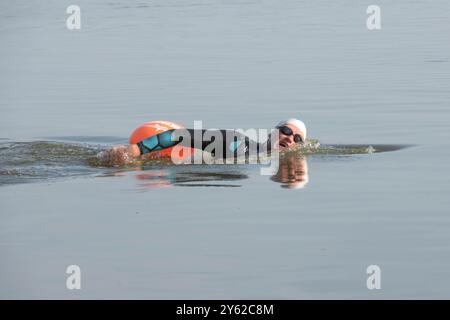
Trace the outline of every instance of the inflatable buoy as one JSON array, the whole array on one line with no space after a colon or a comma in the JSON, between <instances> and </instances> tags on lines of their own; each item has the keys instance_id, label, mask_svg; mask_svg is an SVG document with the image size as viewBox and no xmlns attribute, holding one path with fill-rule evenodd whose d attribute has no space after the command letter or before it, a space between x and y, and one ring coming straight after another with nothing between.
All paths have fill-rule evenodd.
<instances>
[{"instance_id":1,"label":"inflatable buoy","mask_svg":"<svg viewBox=\"0 0 450 320\"><path fill-rule=\"evenodd\" d=\"M168 121L153 121L151 122L147 122L143 124L133 131L131 135L129 140L130 144L135 144L148 138L155 135L160 134L166 131L174 129L180 129L184 127L179 124ZM175 157L177 160L189 158L192 154L193 156L194 149L188 147L176 146L178 145L159 151L154 151L145 155L151 158L168 158ZM175 147L176 149L173 155L172 152Z\"/></svg>"}]
</instances>

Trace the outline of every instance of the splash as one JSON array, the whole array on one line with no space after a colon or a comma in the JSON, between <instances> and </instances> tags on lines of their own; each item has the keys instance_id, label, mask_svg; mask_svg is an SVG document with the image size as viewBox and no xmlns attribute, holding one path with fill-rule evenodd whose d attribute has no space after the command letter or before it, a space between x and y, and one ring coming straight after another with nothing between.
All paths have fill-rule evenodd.
<instances>
[{"instance_id":1,"label":"splash","mask_svg":"<svg viewBox=\"0 0 450 320\"><path fill-rule=\"evenodd\" d=\"M388 145L363 145L357 144L339 145L321 144L319 140L316 139L306 140L305 144L291 150L285 152L286 154L291 153L296 153L304 155L316 154L321 155L342 155L365 154L370 154L380 152L385 152L389 151L398 150L404 146Z\"/></svg>"},{"instance_id":2,"label":"splash","mask_svg":"<svg viewBox=\"0 0 450 320\"><path fill-rule=\"evenodd\" d=\"M82 175L94 174L98 170L88 165L86 160L90 157L94 156L99 152L100 148L92 145L63 143L47 141L36 141L32 142L4 142L0 144L0 185L4 185L18 183L36 181L43 181L63 177L74 177Z\"/></svg>"},{"instance_id":3,"label":"splash","mask_svg":"<svg viewBox=\"0 0 450 320\"><path fill-rule=\"evenodd\" d=\"M32 141L28 142L16 142L0 140L0 185L5 185L36 181L46 181L64 177L69 178L94 175L102 175L117 169L126 170L139 166L162 167L174 166L169 158L155 159L148 159L144 157L142 159L132 160L125 155L111 153L111 146L104 143L81 142ZM322 144L316 139L309 139L302 146L281 153L282 156L299 155L305 156L310 155L345 155L368 154L398 150L406 146L396 145L330 145Z\"/></svg>"}]
</instances>

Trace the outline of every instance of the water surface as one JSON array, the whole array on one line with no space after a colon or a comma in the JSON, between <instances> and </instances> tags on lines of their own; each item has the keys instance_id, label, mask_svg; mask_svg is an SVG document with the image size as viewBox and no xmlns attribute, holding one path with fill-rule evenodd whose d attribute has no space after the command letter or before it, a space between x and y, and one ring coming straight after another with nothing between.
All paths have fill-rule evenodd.
<instances>
[{"instance_id":1,"label":"water surface","mask_svg":"<svg viewBox=\"0 0 450 320\"><path fill-rule=\"evenodd\" d=\"M185 299L234 298L450 298L449 158L450 80L449 1L377 1L382 10L382 31L367 31L365 10L370 3L294 1L161 0L116 2L77 1L82 11L82 30L69 32L65 25L67 3L54 0L42 2L20 0L0 2L0 209L0 298L181 298ZM268 176L261 175L259 165L213 166L167 166L149 163L123 168L105 168L85 161L111 145L125 143L132 130L145 121L168 120L189 126L198 119L208 128L272 128L281 118L298 117L306 122L310 138L319 139L324 152L286 156L278 172ZM78 264L82 270L82 291L68 291L65 286L67 265ZM378 264L382 271L382 290L366 289L366 266Z\"/></svg>"}]
</instances>

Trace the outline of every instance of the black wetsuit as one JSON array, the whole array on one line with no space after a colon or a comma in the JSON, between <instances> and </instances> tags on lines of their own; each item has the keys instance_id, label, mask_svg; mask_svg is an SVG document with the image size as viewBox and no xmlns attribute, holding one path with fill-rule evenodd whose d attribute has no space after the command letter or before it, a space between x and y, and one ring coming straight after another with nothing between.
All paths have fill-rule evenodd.
<instances>
[{"instance_id":1,"label":"black wetsuit","mask_svg":"<svg viewBox=\"0 0 450 320\"><path fill-rule=\"evenodd\" d=\"M233 130L192 129L172 129L148 138L137 143L140 150L141 154L145 154L154 151L162 150L180 144L185 147L189 147L210 152L216 158L223 158L223 159L244 157L247 159L251 156L259 155L264 152L270 152L271 147L270 142L270 138L262 144L237 131Z\"/></svg>"}]
</instances>

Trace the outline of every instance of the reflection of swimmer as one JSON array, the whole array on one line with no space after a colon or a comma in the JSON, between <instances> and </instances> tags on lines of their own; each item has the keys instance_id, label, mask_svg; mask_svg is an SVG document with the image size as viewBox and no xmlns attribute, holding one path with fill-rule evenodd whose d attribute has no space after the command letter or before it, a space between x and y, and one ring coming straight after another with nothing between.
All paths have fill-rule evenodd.
<instances>
[{"instance_id":1,"label":"reflection of swimmer","mask_svg":"<svg viewBox=\"0 0 450 320\"><path fill-rule=\"evenodd\" d=\"M118 177L125 176L127 172L132 171L136 171L135 178L141 182L142 186L149 188L163 188L171 186L175 180L175 174L169 170L157 169L153 169L149 170L142 167L136 166L126 171L108 172L102 176L109 177Z\"/></svg>"},{"instance_id":2,"label":"reflection of swimmer","mask_svg":"<svg viewBox=\"0 0 450 320\"><path fill-rule=\"evenodd\" d=\"M215 157L224 159L233 158L244 156L248 157L251 152L255 152L259 154L266 151L269 152L273 149L278 150L285 150L290 149L302 143L306 140L306 127L304 123L297 119L288 119L290 120L281 121L269 135L267 141L261 143L257 142L245 135L234 130L215 130L193 129L184 129L179 125L166 121L149 122L136 129L131 136L129 146L118 146L111 149L104 153L103 159L104 165L119 165L128 163L139 158L152 158L169 157L173 156L172 149L179 148L184 156L192 154L193 149L211 152ZM272 134L276 129L278 134Z\"/></svg>"},{"instance_id":3,"label":"reflection of swimmer","mask_svg":"<svg viewBox=\"0 0 450 320\"><path fill-rule=\"evenodd\" d=\"M277 173L271 177L271 180L278 182L283 184L282 187L292 189L299 189L304 187L309 181L308 168L306 158L300 155L296 154L287 154L280 156L279 164L279 168Z\"/></svg>"},{"instance_id":4,"label":"reflection of swimmer","mask_svg":"<svg viewBox=\"0 0 450 320\"><path fill-rule=\"evenodd\" d=\"M166 188L174 185L188 187L200 186L219 187L240 187L241 183L235 183L248 178L248 176L239 172L224 172L184 171L178 171L171 169L166 170L158 169L145 169L138 167L133 170L140 171L134 176L139 181L141 187L152 189L155 188ZM278 183L281 183L283 188L294 189L299 189L304 187L309 181L309 176L306 158L297 154L281 155L280 157L279 166L276 174L271 177L271 180Z\"/></svg>"},{"instance_id":5,"label":"reflection of swimmer","mask_svg":"<svg viewBox=\"0 0 450 320\"><path fill-rule=\"evenodd\" d=\"M147 189L161 188L165 188L173 186L193 187L197 186L220 187L241 187L238 181L248 179L248 176L238 171L217 172L184 170L180 171L173 168L163 169L151 169L138 166L131 169L136 172L135 177L139 182L139 185ZM309 182L309 178L307 162L305 157L298 154L281 154L277 173L271 177L271 180L282 184L282 188L295 189L303 188ZM107 176L122 176L125 172L111 172L104 175Z\"/></svg>"},{"instance_id":6,"label":"reflection of swimmer","mask_svg":"<svg viewBox=\"0 0 450 320\"><path fill-rule=\"evenodd\" d=\"M214 172L192 171L184 171L178 172L172 169L166 170L152 170L154 169L144 171L135 175L136 179L138 179L141 187L153 189L154 188L164 188L172 186L193 187L238 187L242 186L237 182L248 178L247 175L237 172Z\"/></svg>"},{"instance_id":7,"label":"reflection of swimmer","mask_svg":"<svg viewBox=\"0 0 450 320\"><path fill-rule=\"evenodd\" d=\"M136 179L140 180L143 187L152 189L155 188L165 188L170 187L173 183L174 175L167 171L163 170L147 170L144 172L136 174Z\"/></svg>"}]
</instances>

